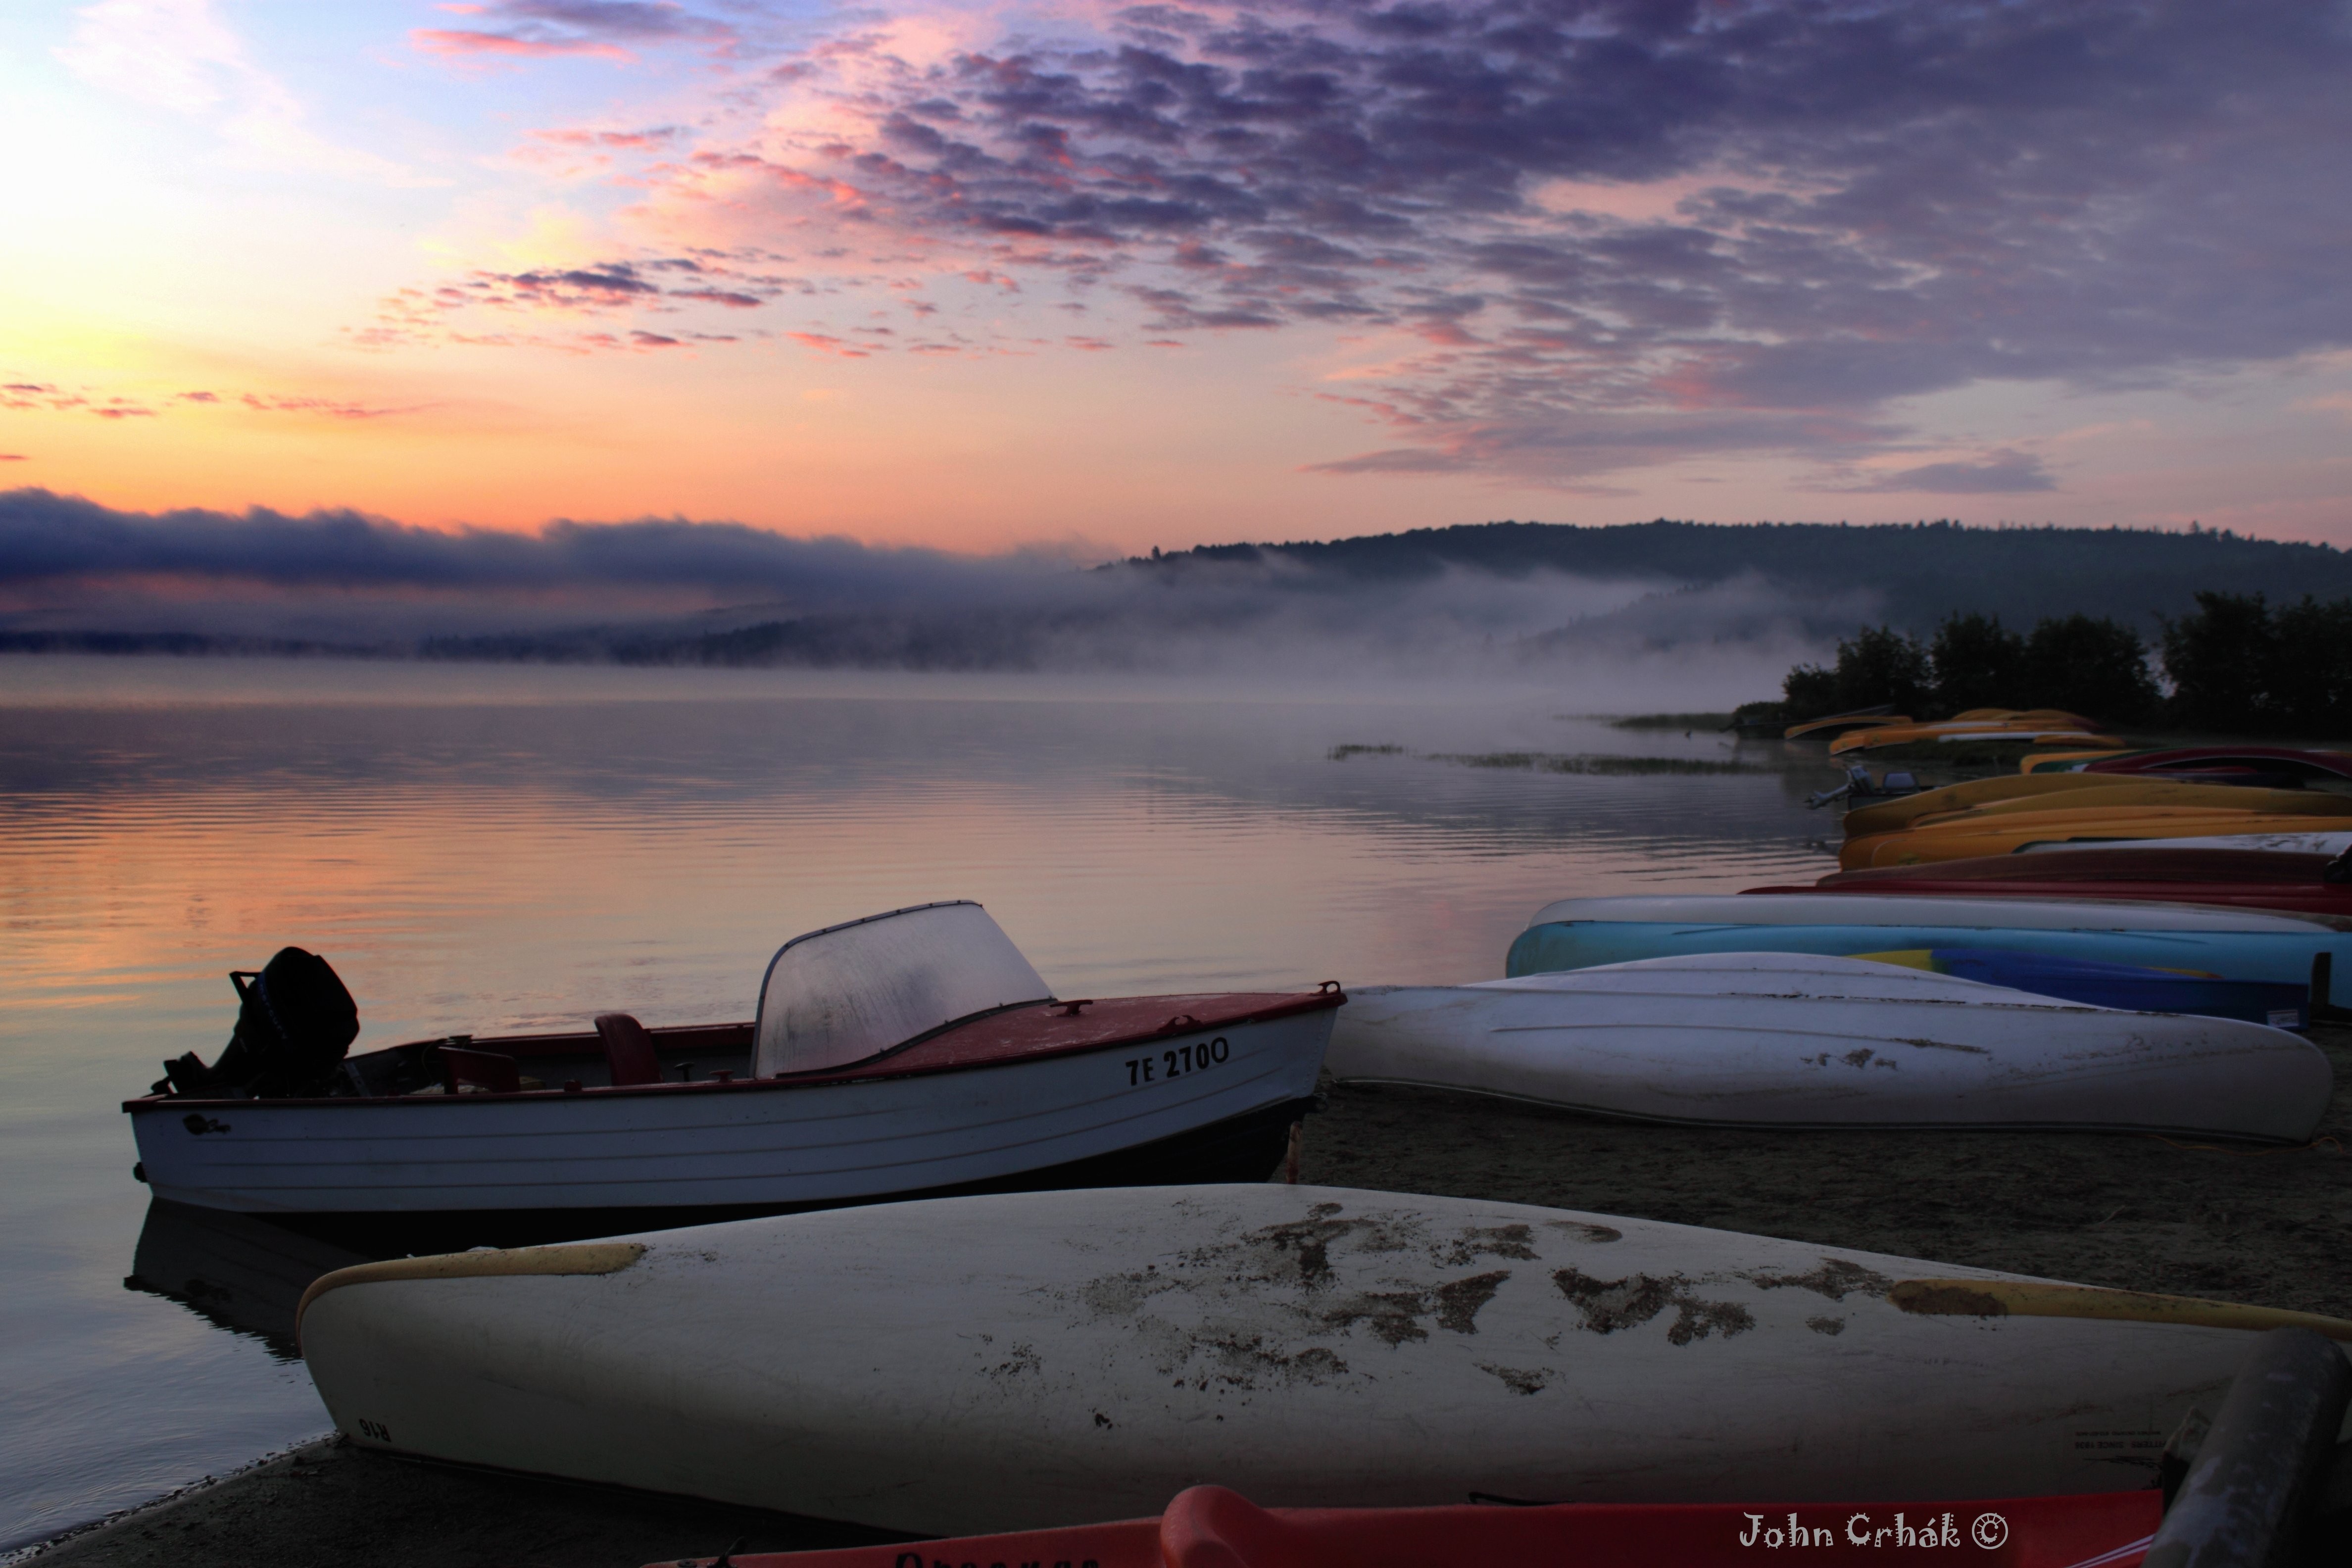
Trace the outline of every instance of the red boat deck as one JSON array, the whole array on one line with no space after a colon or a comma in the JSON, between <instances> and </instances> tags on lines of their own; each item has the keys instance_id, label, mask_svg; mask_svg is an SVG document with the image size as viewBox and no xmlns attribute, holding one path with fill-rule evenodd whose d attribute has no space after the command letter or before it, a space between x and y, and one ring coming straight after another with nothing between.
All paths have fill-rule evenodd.
<instances>
[{"instance_id":1,"label":"red boat deck","mask_svg":"<svg viewBox=\"0 0 2352 1568\"><path fill-rule=\"evenodd\" d=\"M843 1068L762 1079L744 1078L607 1086L572 1092L558 1087L506 1093L384 1099L277 1100L270 1104L438 1104L557 1097L572 1092L615 1095L766 1091L988 1068L1079 1053L1143 1045L1339 1006L1347 999L1332 982L1323 990L1308 993L1210 993L1056 1002L1019 1006L974 1018ZM481 1037L466 1041L467 1050L507 1057L527 1066L556 1059L601 1060L604 1047L595 1032ZM747 1067L753 1043L751 1023L655 1028L648 1030L659 1052L740 1056ZM149 1095L124 1103L126 1110L161 1104L193 1107L242 1102ZM425 1040L387 1049L442 1046L443 1040Z\"/></svg>"}]
</instances>

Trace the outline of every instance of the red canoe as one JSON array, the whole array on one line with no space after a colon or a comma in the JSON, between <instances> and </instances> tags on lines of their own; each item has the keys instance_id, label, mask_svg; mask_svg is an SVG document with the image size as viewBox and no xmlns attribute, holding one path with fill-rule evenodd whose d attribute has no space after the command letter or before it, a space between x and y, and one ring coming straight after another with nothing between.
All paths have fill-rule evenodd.
<instances>
[{"instance_id":1,"label":"red canoe","mask_svg":"<svg viewBox=\"0 0 2352 1568\"><path fill-rule=\"evenodd\" d=\"M2243 773L2278 774L2307 779L2329 778L2352 780L2352 754L2291 748L2240 745L2177 748L2130 754L2087 763L2081 771L2097 773Z\"/></svg>"},{"instance_id":2,"label":"red canoe","mask_svg":"<svg viewBox=\"0 0 2352 1568\"><path fill-rule=\"evenodd\" d=\"M1391 1509L1260 1509L1232 1490L1205 1485L1180 1493L1161 1518L905 1544L730 1557L734 1568L1469 1568L1572 1563L1578 1568L1755 1568L1759 1562L1883 1567L1965 1561L1972 1568L2133 1568L2145 1554L2162 1515L2162 1495L2152 1489L1994 1500L1849 1504L1457 1506Z\"/></svg>"},{"instance_id":3,"label":"red canoe","mask_svg":"<svg viewBox=\"0 0 2352 1568\"><path fill-rule=\"evenodd\" d=\"M2168 848L2153 845L2145 848L2052 850L1828 874L1811 886L1782 885L1745 889L1750 893L1821 892L1916 896L1960 895L2030 900L2109 900L2200 903L2352 918L2352 882L2326 881L2328 855L2217 848Z\"/></svg>"}]
</instances>

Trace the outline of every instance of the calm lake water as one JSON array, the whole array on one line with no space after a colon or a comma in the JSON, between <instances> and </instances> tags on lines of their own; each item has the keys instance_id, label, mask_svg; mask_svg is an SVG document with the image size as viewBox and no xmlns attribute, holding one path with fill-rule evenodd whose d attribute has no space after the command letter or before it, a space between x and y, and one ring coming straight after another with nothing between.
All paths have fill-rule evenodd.
<instances>
[{"instance_id":1,"label":"calm lake water","mask_svg":"<svg viewBox=\"0 0 2352 1568\"><path fill-rule=\"evenodd\" d=\"M360 1001L363 1047L450 1033L572 1026L614 1008L658 1023L748 1018L769 955L797 932L896 906L953 897L981 900L1062 995L1490 979L1528 914L1554 898L1610 891L1725 890L1831 868L1816 839L1834 824L1801 804L1831 771L1750 745L1744 773L1563 773L1495 763L1494 752L1734 761L1726 738L1564 718L1542 690L1336 693L1129 689L1021 679L0 657L0 897L8 935L0 988L0 1550L50 1534L329 1428L303 1369L227 1289L187 1303L136 1288L133 1262L224 1247L223 1278L253 1265L253 1241L152 1228L121 1102L183 1049L215 1054L236 1015L227 975L292 942L326 954Z\"/></svg>"}]
</instances>

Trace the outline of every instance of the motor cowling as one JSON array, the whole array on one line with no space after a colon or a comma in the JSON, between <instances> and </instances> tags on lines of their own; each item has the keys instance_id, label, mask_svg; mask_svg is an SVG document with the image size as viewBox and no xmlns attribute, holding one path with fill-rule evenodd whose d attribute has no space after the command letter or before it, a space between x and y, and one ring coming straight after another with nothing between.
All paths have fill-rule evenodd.
<instances>
[{"instance_id":1,"label":"motor cowling","mask_svg":"<svg viewBox=\"0 0 2352 1568\"><path fill-rule=\"evenodd\" d=\"M291 945L278 952L259 972L231 972L241 1002L234 1035L216 1063L208 1068L191 1054L167 1066L167 1082L181 1094L239 1092L259 1098L323 1093L331 1087L336 1068L360 1030L356 1004L326 959Z\"/></svg>"}]
</instances>

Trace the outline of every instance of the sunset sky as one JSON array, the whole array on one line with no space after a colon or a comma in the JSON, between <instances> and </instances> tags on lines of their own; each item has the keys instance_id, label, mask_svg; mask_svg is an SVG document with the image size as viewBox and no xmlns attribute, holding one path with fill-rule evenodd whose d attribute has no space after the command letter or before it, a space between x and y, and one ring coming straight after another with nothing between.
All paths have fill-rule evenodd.
<instances>
[{"instance_id":1,"label":"sunset sky","mask_svg":"<svg viewBox=\"0 0 2352 1568\"><path fill-rule=\"evenodd\" d=\"M129 510L348 508L433 529L670 516L972 552L1033 544L1081 555L1237 539L1322 537L1497 518L1913 519L2212 527L2352 545L2352 25L2343 5L2302 0L1880 4L1271 0L1196 5L706 0L103 0L0 7L0 115L13 121L0 271L0 488L39 487Z\"/></svg>"}]
</instances>

